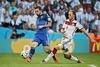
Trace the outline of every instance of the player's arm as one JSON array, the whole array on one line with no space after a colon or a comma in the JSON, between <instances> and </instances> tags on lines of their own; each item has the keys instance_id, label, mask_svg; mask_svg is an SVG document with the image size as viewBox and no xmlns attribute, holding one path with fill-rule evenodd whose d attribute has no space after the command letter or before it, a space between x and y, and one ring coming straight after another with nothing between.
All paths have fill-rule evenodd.
<instances>
[{"instance_id":1,"label":"player's arm","mask_svg":"<svg viewBox=\"0 0 100 67\"><path fill-rule=\"evenodd\" d=\"M59 30L63 35L66 31L66 24L64 23Z\"/></svg>"},{"instance_id":2,"label":"player's arm","mask_svg":"<svg viewBox=\"0 0 100 67\"><path fill-rule=\"evenodd\" d=\"M91 38L87 32L85 30L82 25L78 22L77 23L76 27L82 31L89 39L91 42L97 42L95 40Z\"/></svg>"},{"instance_id":3,"label":"player's arm","mask_svg":"<svg viewBox=\"0 0 100 67\"><path fill-rule=\"evenodd\" d=\"M45 27L46 28L51 27L52 23L52 21L50 17L46 15L46 20L48 23L44 25L37 27L40 29Z\"/></svg>"},{"instance_id":4,"label":"player's arm","mask_svg":"<svg viewBox=\"0 0 100 67\"><path fill-rule=\"evenodd\" d=\"M93 42L97 42L95 40L91 38L87 32L86 32L84 28L79 29L86 35L89 39L90 40Z\"/></svg>"},{"instance_id":5,"label":"player's arm","mask_svg":"<svg viewBox=\"0 0 100 67\"><path fill-rule=\"evenodd\" d=\"M49 22L45 25L42 26L44 27L51 27L52 23L50 22Z\"/></svg>"},{"instance_id":6,"label":"player's arm","mask_svg":"<svg viewBox=\"0 0 100 67\"><path fill-rule=\"evenodd\" d=\"M39 29L43 28L46 27L44 28L51 27L52 23L50 22L49 22L45 25L38 26Z\"/></svg>"}]
</instances>

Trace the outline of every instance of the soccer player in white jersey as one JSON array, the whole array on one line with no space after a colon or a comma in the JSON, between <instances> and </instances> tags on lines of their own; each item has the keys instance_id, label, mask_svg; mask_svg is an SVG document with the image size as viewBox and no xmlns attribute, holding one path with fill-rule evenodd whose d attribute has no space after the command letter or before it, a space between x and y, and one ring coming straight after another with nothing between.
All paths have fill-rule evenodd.
<instances>
[{"instance_id":1,"label":"soccer player in white jersey","mask_svg":"<svg viewBox=\"0 0 100 67\"><path fill-rule=\"evenodd\" d=\"M47 56L47 58L42 61L42 63L46 63L49 59L57 53L57 51L61 49L65 58L71 60L73 60L79 63L83 63L82 62L79 58L77 58L71 55L70 51L69 47L70 48L72 44L72 40L76 30L77 30L77 28L81 30L92 42L96 42L97 41L93 40L85 30L81 24L75 20L75 12L72 10L70 10L68 14L69 19L65 21L67 22L64 22L63 27L64 28L61 28L60 32L64 34L63 35L61 43L54 47L53 51Z\"/></svg>"}]
</instances>

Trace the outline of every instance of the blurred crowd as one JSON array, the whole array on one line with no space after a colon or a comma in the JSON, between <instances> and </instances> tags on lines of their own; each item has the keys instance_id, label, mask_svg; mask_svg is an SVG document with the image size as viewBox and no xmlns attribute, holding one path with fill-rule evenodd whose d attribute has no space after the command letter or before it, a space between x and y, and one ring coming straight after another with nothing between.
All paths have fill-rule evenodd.
<instances>
[{"instance_id":1,"label":"blurred crowd","mask_svg":"<svg viewBox=\"0 0 100 67\"><path fill-rule=\"evenodd\" d=\"M91 32L92 29L96 29L99 33L100 31L100 1L98 0L1 0L0 5L0 25L1 27L5 27L14 29L18 29L29 30L35 31L36 30L36 26L37 16L35 13L34 9L38 6L40 6L42 8L43 12L48 14L51 17L52 21L52 27L50 28L49 29L50 32L59 32L59 30L62 26L62 25L66 20L67 18L68 20L68 11L72 9L76 11L76 20L81 23L86 30L87 32ZM79 32L81 31L76 31Z\"/></svg>"}]
</instances>

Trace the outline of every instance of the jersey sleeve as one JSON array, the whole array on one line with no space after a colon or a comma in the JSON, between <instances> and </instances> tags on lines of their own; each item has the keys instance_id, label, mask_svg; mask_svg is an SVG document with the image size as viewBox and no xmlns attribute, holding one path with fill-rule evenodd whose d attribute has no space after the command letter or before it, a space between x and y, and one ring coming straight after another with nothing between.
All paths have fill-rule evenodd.
<instances>
[{"instance_id":1,"label":"jersey sleeve","mask_svg":"<svg viewBox=\"0 0 100 67\"><path fill-rule=\"evenodd\" d=\"M65 23L64 23L62 27L62 28L66 28Z\"/></svg>"},{"instance_id":2,"label":"jersey sleeve","mask_svg":"<svg viewBox=\"0 0 100 67\"><path fill-rule=\"evenodd\" d=\"M82 29L83 27L78 21L76 26L78 29Z\"/></svg>"},{"instance_id":3,"label":"jersey sleeve","mask_svg":"<svg viewBox=\"0 0 100 67\"><path fill-rule=\"evenodd\" d=\"M52 22L52 21L49 15L46 14L46 21L48 22Z\"/></svg>"}]
</instances>

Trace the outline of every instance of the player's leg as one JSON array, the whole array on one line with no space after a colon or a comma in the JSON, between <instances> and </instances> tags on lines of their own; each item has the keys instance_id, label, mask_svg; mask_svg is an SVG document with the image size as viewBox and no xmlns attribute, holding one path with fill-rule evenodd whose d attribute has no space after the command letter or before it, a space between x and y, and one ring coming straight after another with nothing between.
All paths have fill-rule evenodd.
<instances>
[{"instance_id":1,"label":"player's leg","mask_svg":"<svg viewBox=\"0 0 100 67\"><path fill-rule=\"evenodd\" d=\"M43 46L44 50L48 55L49 53L50 55L51 51L48 46Z\"/></svg>"},{"instance_id":2,"label":"player's leg","mask_svg":"<svg viewBox=\"0 0 100 67\"><path fill-rule=\"evenodd\" d=\"M51 52L48 46L49 46L49 42L48 35L44 35L46 36L41 38L42 40L42 44L44 47L45 52L49 54ZM52 52L54 55L56 54L57 50L61 49L59 48L63 46L61 44L60 46L58 45L56 46L55 46Z\"/></svg>"},{"instance_id":3,"label":"player's leg","mask_svg":"<svg viewBox=\"0 0 100 67\"><path fill-rule=\"evenodd\" d=\"M47 54L48 52L48 56L44 61L43 59L42 63L46 63L51 57L52 59L53 54L51 54L51 50L49 50L48 46L44 46L44 49Z\"/></svg>"},{"instance_id":4,"label":"player's leg","mask_svg":"<svg viewBox=\"0 0 100 67\"><path fill-rule=\"evenodd\" d=\"M51 51L50 53L47 57L47 58L42 61L42 63L45 63L49 61L50 59L50 58L54 57L55 58L55 62L58 62L58 60L55 55L57 51L58 49L59 51L59 46L58 45L53 49L52 53Z\"/></svg>"},{"instance_id":5,"label":"player's leg","mask_svg":"<svg viewBox=\"0 0 100 67\"><path fill-rule=\"evenodd\" d=\"M39 38L42 40L41 42L43 46L44 50L47 54L50 54L51 50L49 48L49 42L48 35L45 34L43 38L43 36Z\"/></svg>"},{"instance_id":6,"label":"player's leg","mask_svg":"<svg viewBox=\"0 0 100 67\"><path fill-rule=\"evenodd\" d=\"M70 54L64 54L64 58L71 60L78 61L78 59Z\"/></svg>"},{"instance_id":7,"label":"player's leg","mask_svg":"<svg viewBox=\"0 0 100 67\"><path fill-rule=\"evenodd\" d=\"M35 50L35 49L41 42L38 36L35 36L34 39L31 44L31 47L29 55L26 59L29 63L30 62L32 58L33 54L34 56Z\"/></svg>"},{"instance_id":8,"label":"player's leg","mask_svg":"<svg viewBox=\"0 0 100 67\"><path fill-rule=\"evenodd\" d=\"M74 55L68 54L64 54L64 57L67 59L75 61L78 63L84 63L84 62L80 60L81 59L73 56Z\"/></svg>"},{"instance_id":9,"label":"player's leg","mask_svg":"<svg viewBox=\"0 0 100 67\"><path fill-rule=\"evenodd\" d=\"M29 62L31 62L32 56L33 56L35 52L35 48L39 45L38 44L37 42L32 42L30 51L29 56L25 59Z\"/></svg>"},{"instance_id":10,"label":"player's leg","mask_svg":"<svg viewBox=\"0 0 100 67\"><path fill-rule=\"evenodd\" d=\"M58 63L58 59L54 53L53 55L52 53L54 52L50 50L48 46L44 46L44 49L46 53L50 54L51 52L52 55L48 56L51 57L52 57L55 62ZM56 51L57 51L57 50L56 49Z\"/></svg>"},{"instance_id":11,"label":"player's leg","mask_svg":"<svg viewBox=\"0 0 100 67\"><path fill-rule=\"evenodd\" d=\"M52 52L49 48L49 40L48 35L44 35L44 37L41 37L42 43L43 46L46 53L49 54ZM52 55L54 56L51 56L55 62L58 62L58 60L56 56L57 55Z\"/></svg>"},{"instance_id":12,"label":"player's leg","mask_svg":"<svg viewBox=\"0 0 100 67\"><path fill-rule=\"evenodd\" d=\"M58 50L63 49L63 43L62 45L63 41L63 37L61 43L54 47L54 48L50 54L49 54L45 60L47 62L50 58L56 54Z\"/></svg>"},{"instance_id":13,"label":"player's leg","mask_svg":"<svg viewBox=\"0 0 100 67\"><path fill-rule=\"evenodd\" d=\"M75 61L79 63L83 63L82 62L79 58L77 58L72 55L71 56L72 50L71 46L72 47L71 43L72 45L72 40L68 42L66 43L68 44L64 44L64 46L63 53L65 58L71 60Z\"/></svg>"}]
</instances>

